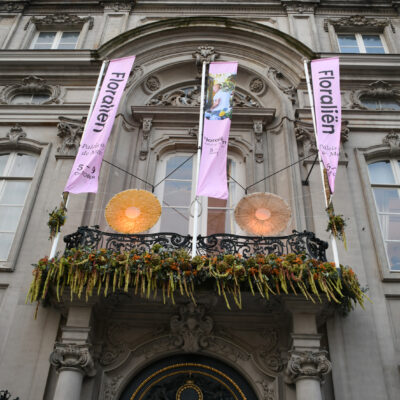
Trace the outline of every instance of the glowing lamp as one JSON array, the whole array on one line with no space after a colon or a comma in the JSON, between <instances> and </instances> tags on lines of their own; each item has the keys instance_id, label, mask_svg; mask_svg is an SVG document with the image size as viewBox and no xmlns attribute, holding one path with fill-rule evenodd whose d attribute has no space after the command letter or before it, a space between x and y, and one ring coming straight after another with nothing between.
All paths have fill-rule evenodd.
<instances>
[{"instance_id":1,"label":"glowing lamp","mask_svg":"<svg viewBox=\"0 0 400 400\"><path fill-rule=\"evenodd\" d=\"M108 203L105 210L105 215L107 222L111 228L120 233L139 233L147 230L156 224L161 214L161 206L157 198L151 193L144 190L130 189L116 194Z\"/></svg>"},{"instance_id":2,"label":"glowing lamp","mask_svg":"<svg viewBox=\"0 0 400 400\"><path fill-rule=\"evenodd\" d=\"M262 236L270 236L278 234L285 230L291 218L291 210L283 198L271 193L253 193L241 199L235 209L235 219L240 228L251 234Z\"/></svg>"}]
</instances>

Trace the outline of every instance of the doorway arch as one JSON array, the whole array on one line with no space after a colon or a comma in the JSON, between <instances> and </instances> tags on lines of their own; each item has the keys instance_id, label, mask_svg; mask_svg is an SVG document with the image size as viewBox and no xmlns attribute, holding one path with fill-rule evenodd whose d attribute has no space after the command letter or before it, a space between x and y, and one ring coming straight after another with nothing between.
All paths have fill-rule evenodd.
<instances>
[{"instance_id":1,"label":"doorway arch","mask_svg":"<svg viewBox=\"0 0 400 400\"><path fill-rule=\"evenodd\" d=\"M120 400L226 400L256 400L257 396L248 381L232 367L219 360L207 356L191 354L186 354L169 357L159 360L147 366L130 381L120 396Z\"/></svg>"}]
</instances>

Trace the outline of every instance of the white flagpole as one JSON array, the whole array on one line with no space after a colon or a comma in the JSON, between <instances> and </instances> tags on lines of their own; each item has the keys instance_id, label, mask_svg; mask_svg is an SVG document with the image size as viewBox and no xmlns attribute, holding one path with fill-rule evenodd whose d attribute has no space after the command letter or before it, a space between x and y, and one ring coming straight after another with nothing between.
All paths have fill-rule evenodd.
<instances>
[{"instance_id":1,"label":"white flagpole","mask_svg":"<svg viewBox=\"0 0 400 400\"><path fill-rule=\"evenodd\" d=\"M203 60L202 67L201 92L200 105L199 125L198 138L198 145L196 165L196 172L195 189L197 190L198 181L199 175L200 162L202 142L203 132L204 113L205 91L205 86L206 66L207 62ZM199 203L199 197L197 196L195 197L194 212L193 233L192 248L192 258L196 256L197 248L198 223Z\"/></svg>"},{"instance_id":2,"label":"white flagpole","mask_svg":"<svg viewBox=\"0 0 400 400\"><path fill-rule=\"evenodd\" d=\"M84 133L86 129L89 121L89 120L94 108L100 89L101 84L105 69L109 62L108 60L104 60L102 64L98 79L96 85L92 100L84 128ZM55 257L60 235L61 233L61 229L56 235L52 243L51 251L50 252L49 259ZM69 202L69 194L70 193L66 192L66 196L62 200L65 201L65 208L67 209Z\"/></svg>"},{"instance_id":3,"label":"white flagpole","mask_svg":"<svg viewBox=\"0 0 400 400\"><path fill-rule=\"evenodd\" d=\"M307 86L310 104L311 108L312 118L315 136L319 163L325 202L325 206L327 209L329 205L327 195L327 189L324 177L324 169L319 150L318 137L316 125L316 122L314 106L314 102L310 80L308 66L308 60L304 60L304 67ZM334 260L337 269L340 267L338 251L337 247L336 238L331 234L331 243Z\"/></svg>"}]
</instances>

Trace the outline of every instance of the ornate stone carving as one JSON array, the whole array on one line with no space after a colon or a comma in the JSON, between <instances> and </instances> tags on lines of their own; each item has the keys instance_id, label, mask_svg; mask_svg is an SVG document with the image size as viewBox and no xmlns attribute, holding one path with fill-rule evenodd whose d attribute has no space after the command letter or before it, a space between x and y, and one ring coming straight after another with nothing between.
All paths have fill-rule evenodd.
<instances>
[{"instance_id":1,"label":"ornate stone carving","mask_svg":"<svg viewBox=\"0 0 400 400\"><path fill-rule=\"evenodd\" d=\"M389 133L383 138L382 143L390 146L391 150L400 150L400 135L394 131L392 131Z\"/></svg>"},{"instance_id":2,"label":"ornate stone carving","mask_svg":"<svg viewBox=\"0 0 400 400\"><path fill-rule=\"evenodd\" d=\"M205 315L205 307L201 305L197 307L191 303L179 308L179 315L173 316L170 321L170 326L172 338L175 347L183 349L186 352L196 352L203 348L209 347L209 338L213 329L213 321L211 317Z\"/></svg>"},{"instance_id":3,"label":"ornate stone carving","mask_svg":"<svg viewBox=\"0 0 400 400\"><path fill-rule=\"evenodd\" d=\"M297 379L306 378L318 379L323 381L324 376L328 374L331 370L331 362L328 360L326 351L299 351L293 350L289 352L290 358L289 358L286 370L286 378L288 383L294 383Z\"/></svg>"},{"instance_id":4,"label":"ornate stone carving","mask_svg":"<svg viewBox=\"0 0 400 400\"><path fill-rule=\"evenodd\" d=\"M314 12L316 5L314 4L305 4L300 1L287 0L283 0L282 2L287 13L292 14L314 13Z\"/></svg>"},{"instance_id":5,"label":"ornate stone carving","mask_svg":"<svg viewBox=\"0 0 400 400\"><path fill-rule=\"evenodd\" d=\"M44 79L34 76L28 76L22 80L22 84L16 84L5 86L0 93L0 104L11 104L14 97L20 94L34 94L47 95L48 99L39 104L62 104L61 93L61 88L57 85L53 86L48 84Z\"/></svg>"},{"instance_id":6,"label":"ornate stone carving","mask_svg":"<svg viewBox=\"0 0 400 400\"><path fill-rule=\"evenodd\" d=\"M263 380L261 381L257 381L256 383L260 385L262 389L262 400L275 400L275 391L272 383L267 381L268 380Z\"/></svg>"},{"instance_id":7,"label":"ornate stone carving","mask_svg":"<svg viewBox=\"0 0 400 400\"><path fill-rule=\"evenodd\" d=\"M263 130L263 121L261 120L254 120L253 123L253 131L256 139L255 146L255 159L257 163L261 163L264 161L263 142L262 138Z\"/></svg>"},{"instance_id":8,"label":"ornate stone carving","mask_svg":"<svg viewBox=\"0 0 400 400\"><path fill-rule=\"evenodd\" d=\"M80 17L76 15L64 13L58 13L54 14L50 14L44 17L39 17L35 16L31 17L30 21L25 25L24 29L26 30L31 22L38 28L43 27L51 27L62 28L66 26L71 27L82 27L87 21L89 24L89 30L93 29L93 17Z\"/></svg>"},{"instance_id":9,"label":"ornate stone carving","mask_svg":"<svg viewBox=\"0 0 400 400\"><path fill-rule=\"evenodd\" d=\"M140 151L139 156L140 160L146 160L147 158L148 153L149 149L149 138L151 130L152 124L152 118L143 118L142 123L142 127L143 137Z\"/></svg>"},{"instance_id":10,"label":"ornate stone carving","mask_svg":"<svg viewBox=\"0 0 400 400\"><path fill-rule=\"evenodd\" d=\"M131 87L134 82L136 81L143 75L144 71L142 67L140 66L135 66L132 70L130 74L130 76L126 85L126 89L127 88Z\"/></svg>"},{"instance_id":11,"label":"ornate stone carving","mask_svg":"<svg viewBox=\"0 0 400 400\"><path fill-rule=\"evenodd\" d=\"M276 372L281 372L283 369L285 363L277 349L278 341L278 334L277 330L273 329L264 330L261 334L264 343L260 350L258 354L260 358L266 367L270 370Z\"/></svg>"},{"instance_id":12,"label":"ornate stone carving","mask_svg":"<svg viewBox=\"0 0 400 400\"><path fill-rule=\"evenodd\" d=\"M155 76L150 76L146 81L145 85L147 89L153 92L159 90L161 85L159 79Z\"/></svg>"},{"instance_id":13,"label":"ornate stone carving","mask_svg":"<svg viewBox=\"0 0 400 400\"><path fill-rule=\"evenodd\" d=\"M62 371L64 369L72 369L77 370L85 375L93 376L97 373L94 367L94 362L91 353L91 346L88 344L70 344L56 343L54 350L50 356L50 362L58 371Z\"/></svg>"},{"instance_id":14,"label":"ornate stone carving","mask_svg":"<svg viewBox=\"0 0 400 400\"><path fill-rule=\"evenodd\" d=\"M123 378L123 375L119 375L115 377L114 377L107 382L104 387L104 400L114 400L117 393L118 388Z\"/></svg>"},{"instance_id":15,"label":"ornate stone carving","mask_svg":"<svg viewBox=\"0 0 400 400\"><path fill-rule=\"evenodd\" d=\"M199 107L200 103L200 86L192 86L165 92L157 95L149 100L146 104L148 106L163 106L186 107ZM252 96L235 91L233 98L233 107L260 107L259 102L255 99Z\"/></svg>"},{"instance_id":16,"label":"ornate stone carving","mask_svg":"<svg viewBox=\"0 0 400 400\"><path fill-rule=\"evenodd\" d=\"M400 90L392 88L392 85L385 81L377 81L368 85L368 87L357 90L352 92L350 96L351 102L351 108L356 109L368 109L368 107L363 104L362 99L363 97L367 98L384 99L388 99L400 103ZM391 110L390 107L386 109Z\"/></svg>"},{"instance_id":17,"label":"ornate stone carving","mask_svg":"<svg viewBox=\"0 0 400 400\"><path fill-rule=\"evenodd\" d=\"M270 67L267 74L269 78L273 81L282 92L287 95L290 101L294 104L296 103L297 91L297 90L283 74L282 72L278 71L274 68Z\"/></svg>"},{"instance_id":18,"label":"ornate stone carving","mask_svg":"<svg viewBox=\"0 0 400 400\"><path fill-rule=\"evenodd\" d=\"M391 23L390 19L386 18L382 19L373 18L369 18L361 15L353 15L353 16L338 18L340 19L324 19L324 28L327 33L328 29L328 24L332 25L336 31L347 32L351 31L353 33L362 29L368 28L377 31L382 31L386 26L390 26L394 34L395 28Z\"/></svg>"},{"instance_id":19,"label":"ornate stone carving","mask_svg":"<svg viewBox=\"0 0 400 400\"><path fill-rule=\"evenodd\" d=\"M8 137L10 141L13 145L16 145L18 143L19 139L24 138L27 136L26 132L23 130L21 126L17 123L14 127L12 127L8 133L6 135L7 139Z\"/></svg>"},{"instance_id":20,"label":"ornate stone carving","mask_svg":"<svg viewBox=\"0 0 400 400\"><path fill-rule=\"evenodd\" d=\"M30 4L30 1L23 1L13 0L15 1L2 2L0 5L0 12L14 13L21 12Z\"/></svg>"},{"instance_id":21,"label":"ornate stone carving","mask_svg":"<svg viewBox=\"0 0 400 400\"><path fill-rule=\"evenodd\" d=\"M250 91L254 93L259 94L263 93L266 88L266 85L264 81L260 78L256 77L251 80L249 85Z\"/></svg>"},{"instance_id":22,"label":"ornate stone carving","mask_svg":"<svg viewBox=\"0 0 400 400\"><path fill-rule=\"evenodd\" d=\"M77 153L84 128L86 117L84 117L80 120L73 119L64 117L59 117L59 122L57 126L58 132L57 136L61 138L62 142L60 147L58 147L57 151L60 155L71 156L75 157Z\"/></svg>"},{"instance_id":23,"label":"ornate stone carving","mask_svg":"<svg viewBox=\"0 0 400 400\"><path fill-rule=\"evenodd\" d=\"M196 60L196 65L200 65L204 62L211 63L209 62L214 62L219 56L219 55L212 46L199 46L193 56Z\"/></svg>"},{"instance_id":24,"label":"ornate stone carving","mask_svg":"<svg viewBox=\"0 0 400 400\"><path fill-rule=\"evenodd\" d=\"M110 11L121 12L126 11L130 12L134 6L136 1L132 0L125 0L119 1L109 0L105 0L100 3L104 8L105 11Z\"/></svg>"}]
</instances>

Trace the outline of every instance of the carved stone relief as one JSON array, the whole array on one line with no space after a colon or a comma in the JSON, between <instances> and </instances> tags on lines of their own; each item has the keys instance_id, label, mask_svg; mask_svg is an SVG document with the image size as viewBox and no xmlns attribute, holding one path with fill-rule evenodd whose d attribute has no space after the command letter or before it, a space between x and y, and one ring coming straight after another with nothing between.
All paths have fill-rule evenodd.
<instances>
[{"instance_id":1,"label":"carved stone relief","mask_svg":"<svg viewBox=\"0 0 400 400\"><path fill-rule=\"evenodd\" d=\"M46 80L35 76L28 76L22 80L22 83L5 86L0 93L0 104L11 104L14 97L21 94L35 94L46 95L49 97L39 104L62 104L62 100L61 96L62 92L58 85L51 85L47 84Z\"/></svg>"},{"instance_id":2,"label":"carved stone relief","mask_svg":"<svg viewBox=\"0 0 400 400\"><path fill-rule=\"evenodd\" d=\"M140 160L146 160L149 150L149 138L151 130L152 124L152 118L143 118L142 123L142 130L143 134L141 147L139 155Z\"/></svg>"},{"instance_id":3,"label":"carved stone relief","mask_svg":"<svg viewBox=\"0 0 400 400\"><path fill-rule=\"evenodd\" d=\"M105 0L100 3L104 8L105 11L110 11L119 12L126 11L130 12L133 8L135 4L135 0L122 0L118 1L110 0Z\"/></svg>"},{"instance_id":4,"label":"carved stone relief","mask_svg":"<svg viewBox=\"0 0 400 400\"><path fill-rule=\"evenodd\" d=\"M111 378L104 386L104 400L112 400L114 399L117 392L119 386L123 378L123 375L118 375L118 376Z\"/></svg>"},{"instance_id":5,"label":"carved stone relief","mask_svg":"<svg viewBox=\"0 0 400 400\"><path fill-rule=\"evenodd\" d=\"M304 378L316 378L323 381L325 375L327 375L331 370L331 362L328 360L326 351L299 351L293 350L289 352L290 358L289 358L286 370L286 379L287 383L294 383L296 380Z\"/></svg>"},{"instance_id":6,"label":"carved stone relief","mask_svg":"<svg viewBox=\"0 0 400 400\"><path fill-rule=\"evenodd\" d=\"M126 85L126 89L127 88L131 87L134 82L138 80L141 76L143 76L144 71L142 67L140 66L134 66L130 74L130 76Z\"/></svg>"},{"instance_id":7,"label":"carved stone relief","mask_svg":"<svg viewBox=\"0 0 400 400\"><path fill-rule=\"evenodd\" d=\"M332 25L336 31L346 32L345 31L357 32L361 29L369 28L374 30L378 32L383 30L386 26L390 26L394 34L395 28L391 23L390 19L386 18L382 19L373 18L369 18L361 15L353 15L353 16L338 18L340 19L324 19L324 28L327 33L328 29L328 24Z\"/></svg>"},{"instance_id":8,"label":"carved stone relief","mask_svg":"<svg viewBox=\"0 0 400 400\"><path fill-rule=\"evenodd\" d=\"M282 371L285 365L285 361L278 350L278 331L275 329L269 329L263 331L261 335L263 339L263 344L258 353L258 357L259 357L263 364L268 370L278 373Z\"/></svg>"},{"instance_id":9,"label":"carved stone relief","mask_svg":"<svg viewBox=\"0 0 400 400\"><path fill-rule=\"evenodd\" d=\"M255 144L255 159L257 163L261 163L264 161L263 142L263 121L261 120L254 120L253 123L253 131L256 139Z\"/></svg>"},{"instance_id":10,"label":"carved stone relief","mask_svg":"<svg viewBox=\"0 0 400 400\"><path fill-rule=\"evenodd\" d=\"M385 99L394 101L400 104L400 90L393 88L392 85L387 82L383 81L377 81L368 85L368 87L364 88L351 92L350 99L351 97L351 108L356 109L368 109L368 107L363 104L363 97L368 98L381 99ZM389 110L391 109L387 108Z\"/></svg>"},{"instance_id":11,"label":"carved stone relief","mask_svg":"<svg viewBox=\"0 0 400 400\"><path fill-rule=\"evenodd\" d=\"M17 145L19 140L19 139L24 138L27 136L26 132L23 130L21 126L17 123L14 127L12 127L8 133L7 132L6 136L10 141L13 145Z\"/></svg>"},{"instance_id":12,"label":"carved stone relief","mask_svg":"<svg viewBox=\"0 0 400 400\"><path fill-rule=\"evenodd\" d=\"M59 117L59 122L57 126L58 132L57 136L61 138L62 142L60 147L57 148L58 155L69 156L75 157L77 153L84 128L86 117L84 117L80 120L73 119L64 117Z\"/></svg>"},{"instance_id":13,"label":"carved stone relief","mask_svg":"<svg viewBox=\"0 0 400 400\"><path fill-rule=\"evenodd\" d=\"M396 151L400 150L400 135L394 131L392 131L386 135L382 140L383 144L386 144L390 146L391 150L396 150Z\"/></svg>"},{"instance_id":14,"label":"carved stone relief","mask_svg":"<svg viewBox=\"0 0 400 400\"><path fill-rule=\"evenodd\" d=\"M297 90L283 74L283 73L279 71L272 67L270 67L267 74L269 78L273 81L282 92L287 95L292 104L296 104Z\"/></svg>"},{"instance_id":15,"label":"carved stone relief","mask_svg":"<svg viewBox=\"0 0 400 400\"><path fill-rule=\"evenodd\" d=\"M35 16L31 17L30 21L25 25L24 30L26 30L31 22L38 28L45 27L55 27L62 30L65 26L72 27L82 27L87 21L89 24L89 30L93 29L93 17L80 17L76 15L63 13L57 13L55 14L50 14L44 17L39 17Z\"/></svg>"},{"instance_id":16,"label":"carved stone relief","mask_svg":"<svg viewBox=\"0 0 400 400\"><path fill-rule=\"evenodd\" d=\"M314 13L314 12L316 5L314 4L304 4L298 1L288 0L282 0L285 9L288 14L299 14L310 13Z\"/></svg>"},{"instance_id":17,"label":"carved stone relief","mask_svg":"<svg viewBox=\"0 0 400 400\"><path fill-rule=\"evenodd\" d=\"M13 0L15 1L2 2L0 5L0 12L6 12L8 13L13 12L17 13L18 12L22 12L30 3L30 1L18 1Z\"/></svg>"},{"instance_id":18,"label":"carved stone relief","mask_svg":"<svg viewBox=\"0 0 400 400\"><path fill-rule=\"evenodd\" d=\"M249 87L250 91L259 95L263 94L267 89L267 85L265 83L261 78L255 77L250 82Z\"/></svg>"},{"instance_id":19,"label":"carved stone relief","mask_svg":"<svg viewBox=\"0 0 400 400\"><path fill-rule=\"evenodd\" d=\"M196 64L202 66L200 65L204 62L208 63L213 62L219 57L219 53L215 51L214 47L210 46L199 46L195 52L193 54L193 58L197 59L196 60Z\"/></svg>"},{"instance_id":20,"label":"carved stone relief","mask_svg":"<svg viewBox=\"0 0 400 400\"><path fill-rule=\"evenodd\" d=\"M155 75L151 76L146 80L145 85L148 90L152 92L159 90L161 85L159 80Z\"/></svg>"},{"instance_id":21,"label":"carved stone relief","mask_svg":"<svg viewBox=\"0 0 400 400\"><path fill-rule=\"evenodd\" d=\"M198 107L200 104L200 86L191 86L183 88L165 92L167 93L158 94L149 100L146 104L148 106L163 106L186 107ZM260 107L259 102L254 98L252 96L235 91L233 98L233 107Z\"/></svg>"},{"instance_id":22,"label":"carved stone relief","mask_svg":"<svg viewBox=\"0 0 400 400\"><path fill-rule=\"evenodd\" d=\"M50 356L50 362L58 371L62 371L64 368L77 370L83 374L89 376L94 376L96 372L91 352L91 345L87 344L77 345L79 344L70 344L56 343L53 351Z\"/></svg>"}]
</instances>

